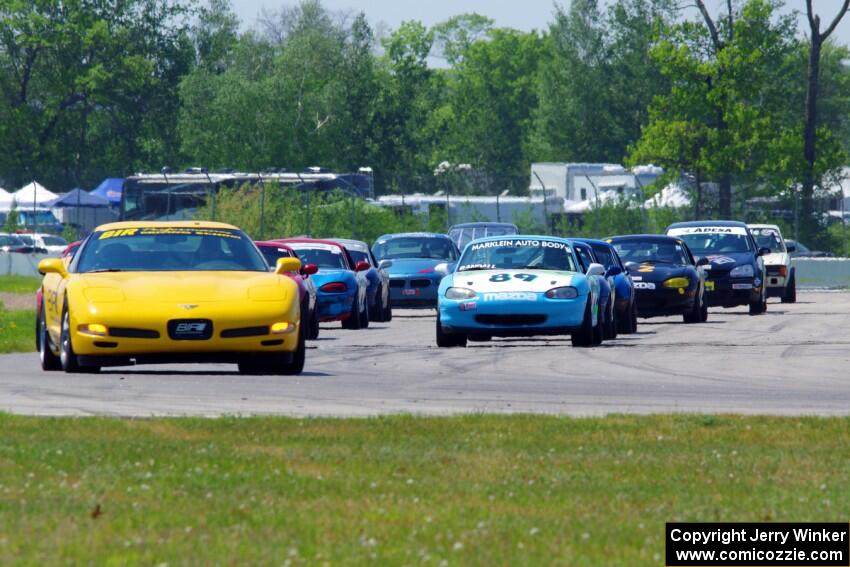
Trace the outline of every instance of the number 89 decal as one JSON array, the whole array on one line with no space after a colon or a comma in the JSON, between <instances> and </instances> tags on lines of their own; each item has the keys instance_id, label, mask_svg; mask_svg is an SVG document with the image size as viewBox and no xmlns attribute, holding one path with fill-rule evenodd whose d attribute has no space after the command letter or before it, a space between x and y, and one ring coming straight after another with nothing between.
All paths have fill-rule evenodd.
<instances>
[{"instance_id":1,"label":"number 89 decal","mask_svg":"<svg viewBox=\"0 0 850 567\"><path fill-rule=\"evenodd\" d=\"M532 274L516 274L512 276L511 274L501 273L503 274L495 274L490 277L488 281L495 282L505 282L511 280L512 278L527 282L531 282L537 278L537 276Z\"/></svg>"}]
</instances>

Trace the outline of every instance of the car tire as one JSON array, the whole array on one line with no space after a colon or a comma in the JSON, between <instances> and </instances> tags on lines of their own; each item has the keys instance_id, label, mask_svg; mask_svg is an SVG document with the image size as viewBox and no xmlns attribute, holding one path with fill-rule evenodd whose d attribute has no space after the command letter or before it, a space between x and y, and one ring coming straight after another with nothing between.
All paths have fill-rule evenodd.
<instances>
[{"instance_id":1,"label":"car tire","mask_svg":"<svg viewBox=\"0 0 850 567\"><path fill-rule=\"evenodd\" d=\"M360 328L365 329L369 327L370 319L370 312L369 308L368 299L364 299L363 308L359 315L361 319Z\"/></svg>"},{"instance_id":2,"label":"car tire","mask_svg":"<svg viewBox=\"0 0 850 567\"><path fill-rule=\"evenodd\" d=\"M795 271L796 270L792 269L789 281L787 285L784 293L781 299L781 303L796 303L796 280Z\"/></svg>"},{"instance_id":3,"label":"car tire","mask_svg":"<svg viewBox=\"0 0 850 567\"><path fill-rule=\"evenodd\" d=\"M52 344L46 324L45 305L42 303L40 310L40 315L37 319L36 332L36 344L40 358L41 366L44 371L55 371L62 370L61 358L52 351Z\"/></svg>"},{"instance_id":4,"label":"car tire","mask_svg":"<svg viewBox=\"0 0 850 567\"><path fill-rule=\"evenodd\" d=\"M764 313L767 309L766 287L763 282L761 290L762 289L760 298L756 301L749 304L749 315L756 315Z\"/></svg>"},{"instance_id":5,"label":"car tire","mask_svg":"<svg viewBox=\"0 0 850 567\"><path fill-rule=\"evenodd\" d=\"M297 375L302 373L304 368L306 356L306 339L304 331L302 327L299 332L297 348L290 361L281 363L277 368L277 373L283 375Z\"/></svg>"},{"instance_id":6,"label":"car tire","mask_svg":"<svg viewBox=\"0 0 850 567\"><path fill-rule=\"evenodd\" d=\"M66 304L63 310L61 331L60 338L60 354L59 356L62 369L67 373L96 373L100 371L100 367L94 366L84 366L80 365L77 355L73 351L70 328L70 317L66 299Z\"/></svg>"},{"instance_id":7,"label":"car tire","mask_svg":"<svg viewBox=\"0 0 850 567\"><path fill-rule=\"evenodd\" d=\"M613 307L613 301L610 297L606 305L605 312L604 335L604 340L612 340L617 338L617 329L615 321L615 315Z\"/></svg>"},{"instance_id":8,"label":"car tire","mask_svg":"<svg viewBox=\"0 0 850 567\"><path fill-rule=\"evenodd\" d=\"M361 326L362 319L360 314L361 310L358 299L356 303L352 305L351 313L348 318L342 321L342 328L349 330L359 330Z\"/></svg>"},{"instance_id":9,"label":"car tire","mask_svg":"<svg viewBox=\"0 0 850 567\"><path fill-rule=\"evenodd\" d=\"M594 328L592 324L592 308L590 304L592 299L588 293L585 311L581 327L577 332L571 334L571 342L574 347L587 347L592 346L594 339Z\"/></svg>"},{"instance_id":10,"label":"car tire","mask_svg":"<svg viewBox=\"0 0 850 567\"><path fill-rule=\"evenodd\" d=\"M692 308L683 314L683 323L690 324L702 322L702 316L704 307L702 299L697 292Z\"/></svg>"},{"instance_id":11,"label":"car tire","mask_svg":"<svg viewBox=\"0 0 850 567\"><path fill-rule=\"evenodd\" d=\"M593 346L597 346L602 344L604 340L605 330L605 315L604 311L598 310L597 318L597 322L593 330Z\"/></svg>"},{"instance_id":12,"label":"car tire","mask_svg":"<svg viewBox=\"0 0 850 567\"><path fill-rule=\"evenodd\" d=\"M387 293L386 300L384 307L384 313L383 322L392 322L392 308L389 293Z\"/></svg>"},{"instance_id":13,"label":"car tire","mask_svg":"<svg viewBox=\"0 0 850 567\"><path fill-rule=\"evenodd\" d=\"M320 323L318 311L318 306L312 310L310 319L309 332L307 338L309 340L316 340L319 338L320 330Z\"/></svg>"},{"instance_id":14,"label":"car tire","mask_svg":"<svg viewBox=\"0 0 850 567\"><path fill-rule=\"evenodd\" d=\"M436 321L436 338L437 346L441 348L447 348L466 347L467 343L467 337L465 334L447 333L443 331L439 315L438 314Z\"/></svg>"}]
</instances>

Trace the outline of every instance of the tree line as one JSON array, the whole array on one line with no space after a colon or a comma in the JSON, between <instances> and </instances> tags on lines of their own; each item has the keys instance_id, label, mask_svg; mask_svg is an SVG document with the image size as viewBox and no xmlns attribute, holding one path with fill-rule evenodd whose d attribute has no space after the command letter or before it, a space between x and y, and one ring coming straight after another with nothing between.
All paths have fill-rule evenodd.
<instances>
[{"instance_id":1,"label":"tree line","mask_svg":"<svg viewBox=\"0 0 850 567\"><path fill-rule=\"evenodd\" d=\"M104 177L158 169L164 165L253 170L281 167L298 170L315 165L346 171L372 166L378 192L449 189L482 193L525 192L532 161L651 163L665 167L671 179L683 174L695 180L695 215L733 215L747 198L760 196L800 199L806 230L816 231L818 220L813 203L817 187L847 161L850 148L850 50L830 36L850 0L835 14L817 15L809 0L805 14L786 13L778 0L729 0L713 15L700 0L695 13L682 13L674 0L573 0L568 7L555 6L547 29L529 32L497 27L487 16L462 14L430 27L413 20L387 31L376 31L363 13L336 13L311 0L264 14L253 28L244 29L228 0L5 0L0 3L0 184L12 189L35 178L51 188L91 187ZM470 165L452 177L434 175L444 162ZM707 181L718 188L714 199L698 194Z\"/></svg>"}]
</instances>

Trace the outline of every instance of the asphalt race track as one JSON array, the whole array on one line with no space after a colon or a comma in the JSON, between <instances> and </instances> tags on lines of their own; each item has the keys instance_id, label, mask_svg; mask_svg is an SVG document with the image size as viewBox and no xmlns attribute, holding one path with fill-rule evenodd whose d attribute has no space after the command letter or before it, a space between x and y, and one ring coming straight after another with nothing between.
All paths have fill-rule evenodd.
<instances>
[{"instance_id":1,"label":"asphalt race track","mask_svg":"<svg viewBox=\"0 0 850 567\"><path fill-rule=\"evenodd\" d=\"M437 349L434 340L434 311L397 311L391 324L379 323L364 331L345 331L336 326L324 326L319 341L310 342L305 373L298 377L270 376L241 376L229 365L150 366L109 369L98 375L67 375L61 372L41 372L36 354L0 355L0 410L14 413L50 415L115 415L120 416L257 414L359 416L392 413L443 414L463 412L536 412L581 415L613 413L714 412L777 414L850 414L850 293L809 293L799 293L797 304L787 305L771 300L767 314L749 317L745 309L713 309L706 324L684 325L679 318L640 320L638 332L590 349L572 348L568 338L496 339L488 343L471 343L467 349Z\"/></svg>"}]
</instances>

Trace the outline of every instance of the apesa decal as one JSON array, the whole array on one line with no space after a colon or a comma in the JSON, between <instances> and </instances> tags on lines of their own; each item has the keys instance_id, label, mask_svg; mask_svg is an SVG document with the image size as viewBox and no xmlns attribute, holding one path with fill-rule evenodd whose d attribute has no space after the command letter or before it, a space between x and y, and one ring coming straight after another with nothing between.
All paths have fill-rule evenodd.
<instances>
[{"instance_id":1,"label":"apesa decal","mask_svg":"<svg viewBox=\"0 0 850 567\"><path fill-rule=\"evenodd\" d=\"M529 292L496 292L494 293L487 293L483 294L484 301L537 301L537 294Z\"/></svg>"},{"instance_id":2,"label":"apesa decal","mask_svg":"<svg viewBox=\"0 0 850 567\"><path fill-rule=\"evenodd\" d=\"M677 236L693 234L723 234L746 235L746 228L733 226L698 226L696 227L683 227L671 228L667 233L668 236Z\"/></svg>"}]
</instances>

